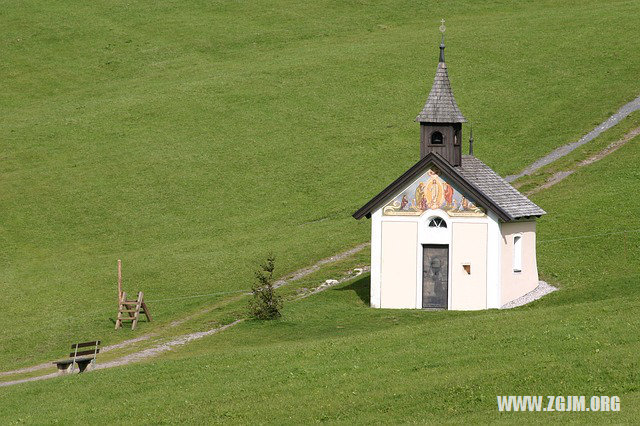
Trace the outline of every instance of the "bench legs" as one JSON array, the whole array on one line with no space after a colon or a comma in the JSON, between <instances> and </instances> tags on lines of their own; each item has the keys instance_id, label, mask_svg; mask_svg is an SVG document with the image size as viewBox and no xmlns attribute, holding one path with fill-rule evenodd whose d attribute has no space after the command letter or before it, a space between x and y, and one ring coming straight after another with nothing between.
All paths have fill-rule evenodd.
<instances>
[{"instance_id":1,"label":"bench legs","mask_svg":"<svg viewBox=\"0 0 640 426\"><path fill-rule=\"evenodd\" d=\"M61 364L57 364L58 374L61 375L76 373L80 373L86 371L92 371L95 367L95 363L91 360L82 360L84 361L73 362Z\"/></svg>"},{"instance_id":2,"label":"bench legs","mask_svg":"<svg viewBox=\"0 0 640 426\"><path fill-rule=\"evenodd\" d=\"M74 363L72 361L71 363L57 364L58 374L60 375L71 374L72 372L73 365Z\"/></svg>"},{"instance_id":3,"label":"bench legs","mask_svg":"<svg viewBox=\"0 0 640 426\"><path fill-rule=\"evenodd\" d=\"M84 361L80 361L76 363L78 368L77 369L79 373L86 371L90 371L94 369L95 365L94 361L92 360L88 360Z\"/></svg>"}]
</instances>

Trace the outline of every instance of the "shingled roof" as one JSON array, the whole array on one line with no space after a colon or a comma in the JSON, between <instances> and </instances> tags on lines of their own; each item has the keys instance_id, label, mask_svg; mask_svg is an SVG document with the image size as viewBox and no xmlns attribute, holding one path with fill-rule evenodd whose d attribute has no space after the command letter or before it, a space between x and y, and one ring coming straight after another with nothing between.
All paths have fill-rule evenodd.
<instances>
[{"instance_id":1,"label":"shingled roof","mask_svg":"<svg viewBox=\"0 0 640 426\"><path fill-rule=\"evenodd\" d=\"M354 218L370 217L372 213L423 173L430 165L435 165L444 175L449 177L452 184L459 186L461 190L474 197L478 205L495 212L501 220L508 222L524 218L538 217L547 213L520 193L485 164L473 156L462 156L462 166L454 167L438 154L432 152L428 154L353 214Z\"/></svg>"},{"instance_id":2,"label":"shingled roof","mask_svg":"<svg viewBox=\"0 0 640 426\"><path fill-rule=\"evenodd\" d=\"M416 122L447 123L462 123L467 121L461 112L456 102L453 94L448 76L446 62L445 64L443 54L441 54L441 61L438 65L433 85L425 106L416 118ZM441 46L442 51L445 46Z\"/></svg>"},{"instance_id":3,"label":"shingled roof","mask_svg":"<svg viewBox=\"0 0 640 426\"><path fill-rule=\"evenodd\" d=\"M474 156L468 155L463 155L461 166L455 168L466 180L477 188L514 219L535 216L540 216L546 214L546 212L522 194L501 177L488 166Z\"/></svg>"}]
</instances>

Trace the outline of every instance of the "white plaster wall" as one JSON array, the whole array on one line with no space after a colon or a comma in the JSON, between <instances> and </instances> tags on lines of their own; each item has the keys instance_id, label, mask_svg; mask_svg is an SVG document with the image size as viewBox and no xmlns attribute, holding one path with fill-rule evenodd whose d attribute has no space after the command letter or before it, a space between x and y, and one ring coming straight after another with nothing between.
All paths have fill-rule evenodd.
<instances>
[{"instance_id":1,"label":"white plaster wall","mask_svg":"<svg viewBox=\"0 0 640 426\"><path fill-rule=\"evenodd\" d=\"M429 210L420 216L382 216L382 210L378 209L372 214L371 267L371 292L370 301L372 307L401 308L422 308L422 282L423 244L449 244L449 273L448 282L449 294L448 309L457 310L496 308L501 307L501 274L502 236L497 216L490 212L487 217L451 217L443 210ZM458 298L461 303L453 303L452 292L455 288L456 278L452 275L456 264L460 269L462 260L453 258L452 229L458 224L478 224L484 226L484 244L474 243L467 248L475 252L474 263L481 262L476 256L480 255L484 260L484 291L476 295L481 301L470 303ZM382 259L394 261L385 257L384 253L397 251L398 247L402 250L406 250L405 255L414 259L411 263L414 273L412 278L407 278L406 282L414 285L412 306L400 295L401 300L385 299L385 295L393 295L392 285L385 287L385 281L399 282L397 277L392 278L387 268L383 277ZM387 249L383 251L383 227L388 223L409 224L416 228L417 239L410 232L407 240L396 236L393 240L385 238ZM435 216L442 218L447 224L447 228L428 228L428 221ZM479 277L483 270L475 267L472 270L474 277ZM460 236L463 246L468 237ZM402 260L404 266L409 265L408 261ZM393 256L397 259L398 255Z\"/></svg>"},{"instance_id":2,"label":"white plaster wall","mask_svg":"<svg viewBox=\"0 0 640 426\"><path fill-rule=\"evenodd\" d=\"M371 215L372 226L371 241L371 261L370 284L370 306L376 308L381 307L380 303L381 277L381 226L382 212L380 208Z\"/></svg>"},{"instance_id":3,"label":"white plaster wall","mask_svg":"<svg viewBox=\"0 0 640 426\"><path fill-rule=\"evenodd\" d=\"M501 283L501 304L507 303L531 291L537 287L538 283L538 275L536 255L536 221L528 221L526 222L517 222L503 223L501 226ZM522 235L522 268L521 272L514 272L513 267L514 248L513 243L515 235Z\"/></svg>"},{"instance_id":4,"label":"white plaster wall","mask_svg":"<svg viewBox=\"0 0 640 426\"><path fill-rule=\"evenodd\" d=\"M381 276L380 307L385 308L415 308L416 268L418 232L418 226L417 222L395 221L383 221L381 228Z\"/></svg>"},{"instance_id":5,"label":"white plaster wall","mask_svg":"<svg viewBox=\"0 0 640 426\"><path fill-rule=\"evenodd\" d=\"M487 241L488 227L487 223L454 223L452 230L452 252L450 265L452 281L451 286L451 310L477 310L486 308L487 292ZM471 268L471 274L467 274L463 267L464 264L469 264Z\"/></svg>"},{"instance_id":6,"label":"white plaster wall","mask_svg":"<svg viewBox=\"0 0 640 426\"><path fill-rule=\"evenodd\" d=\"M501 275L502 241L501 226L498 218L492 211L487 214L489 219L487 222L488 226L487 257L487 298L486 305L488 309L502 307L501 298Z\"/></svg>"}]
</instances>

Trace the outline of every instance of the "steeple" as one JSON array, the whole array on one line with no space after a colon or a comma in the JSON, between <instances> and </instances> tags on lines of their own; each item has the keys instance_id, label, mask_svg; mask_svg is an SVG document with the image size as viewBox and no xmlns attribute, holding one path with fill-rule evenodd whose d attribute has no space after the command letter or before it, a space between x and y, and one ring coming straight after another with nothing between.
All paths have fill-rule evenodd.
<instances>
[{"instance_id":1,"label":"steeple","mask_svg":"<svg viewBox=\"0 0 640 426\"><path fill-rule=\"evenodd\" d=\"M423 109L416 117L416 121L420 123L421 131L421 159L429 152L437 152L455 166L461 165L461 124L467 121L461 112L455 100L449 79L444 56L444 36L445 28L443 19L440 28L442 35L439 60L433 85Z\"/></svg>"},{"instance_id":2,"label":"steeple","mask_svg":"<svg viewBox=\"0 0 640 426\"><path fill-rule=\"evenodd\" d=\"M444 35L445 27L443 18L440 28L442 35L439 61L433 85L425 105L415 120L419 122L446 123L462 123L467 121L461 112L455 100L448 75L447 68L444 57L444 51L445 47L444 40Z\"/></svg>"}]
</instances>

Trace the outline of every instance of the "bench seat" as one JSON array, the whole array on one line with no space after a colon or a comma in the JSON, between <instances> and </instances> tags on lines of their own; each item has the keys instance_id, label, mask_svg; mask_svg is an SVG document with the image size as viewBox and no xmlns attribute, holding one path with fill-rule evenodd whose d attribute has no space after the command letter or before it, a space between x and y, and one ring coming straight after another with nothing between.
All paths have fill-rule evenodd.
<instances>
[{"instance_id":1,"label":"bench seat","mask_svg":"<svg viewBox=\"0 0 640 426\"><path fill-rule=\"evenodd\" d=\"M57 361L54 361L53 364L59 365L63 365L70 364L74 362L74 358L70 358L66 359ZM77 357L75 360L76 363L79 363L87 361L91 361L93 358L93 356L84 356L82 357Z\"/></svg>"},{"instance_id":2,"label":"bench seat","mask_svg":"<svg viewBox=\"0 0 640 426\"><path fill-rule=\"evenodd\" d=\"M69 355L69 358L52 362L57 366L58 372L60 374L65 374L77 372L82 372L88 370L92 370L95 366L96 355L100 352L99 346L101 342L98 340L81 343L75 343L70 346L72 351Z\"/></svg>"},{"instance_id":3,"label":"bench seat","mask_svg":"<svg viewBox=\"0 0 640 426\"><path fill-rule=\"evenodd\" d=\"M78 373L86 371L92 369L94 357L92 356L84 356L82 357L77 357L75 360L75 369L74 366L74 359L72 358L57 361L53 362L57 367L59 374L66 374L71 373L77 371Z\"/></svg>"}]
</instances>

